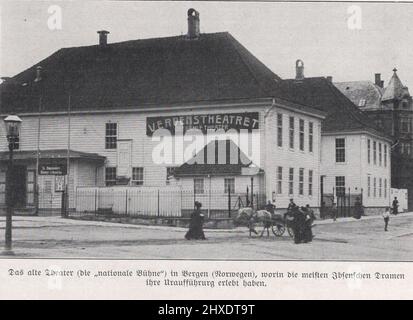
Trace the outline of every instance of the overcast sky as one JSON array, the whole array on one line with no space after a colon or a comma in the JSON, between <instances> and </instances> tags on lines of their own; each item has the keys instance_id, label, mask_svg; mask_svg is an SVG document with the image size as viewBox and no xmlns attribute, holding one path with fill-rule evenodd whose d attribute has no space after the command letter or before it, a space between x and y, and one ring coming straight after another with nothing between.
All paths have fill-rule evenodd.
<instances>
[{"instance_id":1,"label":"overcast sky","mask_svg":"<svg viewBox=\"0 0 413 320\"><path fill-rule=\"evenodd\" d=\"M391 76L393 67L397 67L399 76L404 84L413 88L413 4L378 4L364 3L358 4L362 11L361 29L349 29L348 24L349 14L346 10L355 3L297 3L177 2L43 1L0 1L1 27L0 76L12 76L35 64L60 48L96 44L98 40L97 30L104 29L110 31L109 42L116 42L134 39L171 36L186 33L187 27L187 9L192 7L200 12L201 28L202 33L228 31L260 60L282 78L294 77L296 59L303 59L305 66L305 76L333 76L335 81L373 80L376 72L381 74L386 84ZM52 30L48 29L48 9L52 4L62 7L62 30Z\"/></svg>"}]
</instances>

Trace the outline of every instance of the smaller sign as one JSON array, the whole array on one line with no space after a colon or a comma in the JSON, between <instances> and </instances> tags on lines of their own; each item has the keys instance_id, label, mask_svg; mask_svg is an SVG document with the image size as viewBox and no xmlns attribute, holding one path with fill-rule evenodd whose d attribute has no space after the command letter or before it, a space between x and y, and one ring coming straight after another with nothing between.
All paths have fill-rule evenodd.
<instances>
[{"instance_id":1,"label":"smaller sign","mask_svg":"<svg viewBox=\"0 0 413 320\"><path fill-rule=\"evenodd\" d=\"M67 166L64 164L43 164L39 165L39 175L63 175L63 176L67 174Z\"/></svg>"},{"instance_id":2,"label":"smaller sign","mask_svg":"<svg viewBox=\"0 0 413 320\"><path fill-rule=\"evenodd\" d=\"M55 192L64 192L65 190L65 176L61 175L56 175L55 178Z\"/></svg>"}]
</instances>

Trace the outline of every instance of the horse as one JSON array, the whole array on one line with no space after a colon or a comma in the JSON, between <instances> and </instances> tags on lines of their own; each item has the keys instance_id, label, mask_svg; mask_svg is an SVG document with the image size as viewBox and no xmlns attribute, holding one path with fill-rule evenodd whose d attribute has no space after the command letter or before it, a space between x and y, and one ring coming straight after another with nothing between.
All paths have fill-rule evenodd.
<instances>
[{"instance_id":1,"label":"horse","mask_svg":"<svg viewBox=\"0 0 413 320\"><path fill-rule=\"evenodd\" d=\"M271 213L265 210L261 210L255 211L250 207L246 207L244 208L240 208L234 222L240 225L246 225L249 229L249 236L250 238L252 233L259 235L253 226L257 223L263 223L264 227L260 235L261 238L267 229L267 237L269 237L269 230L273 224L272 217Z\"/></svg>"}]
</instances>

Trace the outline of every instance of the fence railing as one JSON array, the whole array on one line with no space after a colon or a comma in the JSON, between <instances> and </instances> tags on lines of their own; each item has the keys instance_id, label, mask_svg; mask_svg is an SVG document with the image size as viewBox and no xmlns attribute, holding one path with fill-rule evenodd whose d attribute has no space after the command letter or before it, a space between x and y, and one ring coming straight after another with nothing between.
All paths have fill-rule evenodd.
<instances>
[{"instance_id":1,"label":"fence railing","mask_svg":"<svg viewBox=\"0 0 413 320\"><path fill-rule=\"evenodd\" d=\"M76 212L71 212L70 215L83 215L87 214L104 215L132 216L141 217L189 217L193 210L195 201L201 202L202 206L201 210L208 218L224 218L231 217L237 212L239 208L252 204L256 208L262 207L265 203L265 195L259 194L252 195L244 193L226 193L222 191L207 190L203 193L195 193L194 190L185 190L174 186L160 187L78 187L76 191Z\"/></svg>"}]
</instances>

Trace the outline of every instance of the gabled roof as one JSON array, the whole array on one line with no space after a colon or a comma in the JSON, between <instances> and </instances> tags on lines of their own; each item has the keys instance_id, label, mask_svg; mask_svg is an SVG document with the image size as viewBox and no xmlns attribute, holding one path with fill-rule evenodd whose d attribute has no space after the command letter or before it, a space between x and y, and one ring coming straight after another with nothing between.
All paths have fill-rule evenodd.
<instances>
[{"instance_id":1,"label":"gabled roof","mask_svg":"<svg viewBox=\"0 0 413 320\"><path fill-rule=\"evenodd\" d=\"M323 121L322 128L322 132L334 132L369 131L383 137L387 137L365 114L334 86L332 82L323 77L314 77L312 78L305 78L301 80L290 79L279 81L277 85L278 94L284 96L286 99L311 106L327 113L327 118Z\"/></svg>"},{"instance_id":2,"label":"gabled roof","mask_svg":"<svg viewBox=\"0 0 413 320\"><path fill-rule=\"evenodd\" d=\"M40 92L42 92L42 111L66 111L68 103L68 92L71 91L71 102L72 110L88 110L136 107L147 105L167 104L189 102L249 99L270 97L270 87L280 78L257 59L227 32L221 33L201 34L196 40L182 36L128 41L101 46L97 45L61 49L42 61L0 85L1 104L0 113L11 112L37 112ZM35 84L36 68L39 64L43 69L43 80Z\"/></svg>"},{"instance_id":3,"label":"gabled roof","mask_svg":"<svg viewBox=\"0 0 413 320\"><path fill-rule=\"evenodd\" d=\"M406 92L409 96L407 87L404 86L399 78L397 74L397 69L393 69L394 72L390 80L388 85L385 89L382 97L382 101L395 100L401 100L406 94Z\"/></svg>"},{"instance_id":4,"label":"gabled roof","mask_svg":"<svg viewBox=\"0 0 413 320\"><path fill-rule=\"evenodd\" d=\"M380 109L381 105L381 100L384 89L374 83L370 81L353 81L351 82L339 82L334 84L338 89L358 107L363 110L369 110Z\"/></svg>"},{"instance_id":5,"label":"gabled roof","mask_svg":"<svg viewBox=\"0 0 413 320\"><path fill-rule=\"evenodd\" d=\"M236 175L241 175L242 171L242 168L248 168L254 165L252 162L240 149L232 140L214 140L205 146L194 158L175 169L174 174L175 177L193 176L207 176L209 175L214 176L227 175L231 176ZM197 159L201 163L196 162Z\"/></svg>"}]
</instances>

